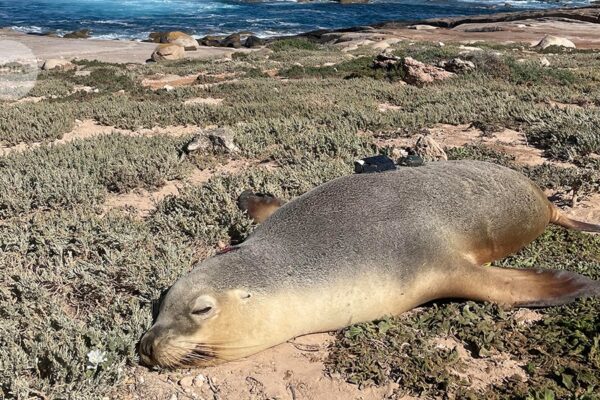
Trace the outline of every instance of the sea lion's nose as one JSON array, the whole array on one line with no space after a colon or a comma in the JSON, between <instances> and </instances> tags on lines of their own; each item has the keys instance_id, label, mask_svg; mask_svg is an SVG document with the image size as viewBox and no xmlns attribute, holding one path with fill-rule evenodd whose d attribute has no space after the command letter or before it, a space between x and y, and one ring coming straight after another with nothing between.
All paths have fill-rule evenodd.
<instances>
[{"instance_id":1,"label":"sea lion's nose","mask_svg":"<svg viewBox=\"0 0 600 400\"><path fill-rule=\"evenodd\" d=\"M142 338L140 342L139 352L141 357L144 364L154 364L154 355L157 341L157 337L153 329L150 329Z\"/></svg>"}]
</instances>

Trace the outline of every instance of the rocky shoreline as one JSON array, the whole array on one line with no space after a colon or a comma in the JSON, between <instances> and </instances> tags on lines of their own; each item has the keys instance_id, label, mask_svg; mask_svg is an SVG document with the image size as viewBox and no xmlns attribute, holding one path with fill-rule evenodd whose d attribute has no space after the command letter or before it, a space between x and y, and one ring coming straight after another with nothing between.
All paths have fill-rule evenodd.
<instances>
[{"instance_id":1,"label":"rocky shoreline","mask_svg":"<svg viewBox=\"0 0 600 400\"><path fill-rule=\"evenodd\" d=\"M459 42L465 44L481 41L504 43L512 42L537 43L545 36L560 36L574 43L577 48L600 48L600 5L585 7L512 12L475 16L430 19L408 22L385 22L377 25L353 27L334 30L317 30L296 35L266 38L257 37L251 32L240 32L225 36L208 36L198 39L184 32L155 32L144 42L119 40L111 41L91 39L89 30L82 30L68 34L63 38L50 35L30 35L7 30L0 30L0 38L18 41L32 49L41 62L50 58L67 60L81 58L109 62L131 62L142 63L148 60L159 61L186 58L215 58L230 57L234 51L252 51L279 40L297 38L334 45L345 51L353 51L364 45L382 50L399 41Z\"/></svg>"}]
</instances>

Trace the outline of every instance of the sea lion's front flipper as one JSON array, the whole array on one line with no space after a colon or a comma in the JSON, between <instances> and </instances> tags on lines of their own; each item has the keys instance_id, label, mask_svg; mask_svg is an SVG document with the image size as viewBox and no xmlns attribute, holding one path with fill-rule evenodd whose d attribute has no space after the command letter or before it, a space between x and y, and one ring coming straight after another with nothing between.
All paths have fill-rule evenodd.
<instances>
[{"instance_id":1,"label":"sea lion's front flipper","mask_svg":"<svg viewBox=\"0 0 600 400\"><path fill-rule=\"evenodd\" d=\"M245 190L239 197L237 203L239 208L257 223L261 223L281 207L286 202L271 195L259 193L255 193L249 190Z\"/></svg>"},{"instance_id":2,"label":"sea lion's front flipper","mask_svg":"<svg viewBox=\"0 0 600 400\"><path fill-rule=\"evenodd\" d=\"M569 303L579 298L600 296L600 282L569 271L559 270L533 269L518 269L491 267L471 267L466 275L454 289L456 296L474 300L488 301L510 306L529 307L543 307L560 305Z\"/></svg>"}]
</instances>

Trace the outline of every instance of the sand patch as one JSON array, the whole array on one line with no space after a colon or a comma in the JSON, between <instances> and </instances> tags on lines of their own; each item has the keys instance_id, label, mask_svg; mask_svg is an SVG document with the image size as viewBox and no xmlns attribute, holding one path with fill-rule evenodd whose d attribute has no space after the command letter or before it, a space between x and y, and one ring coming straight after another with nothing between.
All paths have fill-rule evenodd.
<instances>
[{"instance_id":1,"label":"sand patch","mask_svg":"<svg viewBox=\"0 0 600 400\"><path fill-rule=\"evenodd\" d=\"M145 77L141 82L142 86L155 90L170 88L175 88L195 85L202 82L203 78L216 81L214 82L196 85L201 88L210 87L227 82L235 81L238 74L233 72L231 73L210 74L202 73L192 74L183 76L172 74L157 74Z\"/></svg>"},{"instance_id":2,"label":"sand patch","mask_svg":"<svg viewBox=\"0 0 600 400\"><path fill-rule=\"evenodd\" d=\"M132 399L168 399L174 394L184 398L221 399L299 399L313 400L382 399L392 394L395 385L359 389L357 385L347 383L337 378L332 378L325 375L323 362L327 356L327 347L335 338L328 334L315 334L301 337L245 359L210 368L176 372L157 373L138 366L132 370L124 385L117 389L118 397Z\"/></svg>"},{"instance_id":3,"label":"sand patch","mask_svg":"<svg viewBox=\"0 0 600 400\"><path fill-rule=\"evenodd\" d=\"M398 111L402 109L402 107L395 105L394 105L387 103L383 103L378 105L378 111L384 113L390 111Z\"/></svg>"},{"instance_id":4,"label":"sand patch","mask_svg":"<svg viewBox=\"0 0 600 400\"><path fill-rule=\"evenodd\" d=\"M544 316L539 312L532 309L522 308L514 312L513 318L518 324L523 325L530 325L538 321L542 320Z\"/></svg>"},{"instance_id":5,"label":"sand patch","mask_svg":"<svg viewBox=\"0 0 600 400\"><path fill-rule=\"evenodd\" d=\"M162 135L175 137L179 137L193 134L199 131L201 128L197 126L179 126L157 127L150 129L129 130L116 128L112 126L99 125L95 120L86 120L82 121L78 121L72 131L65 133L62 138L45 143L39 142L30 143L26 144L22 143L14 146L4 147L0 146L0 157L15 152L21 152L45 145L50 146L64 144L76 140L83 140L93 138L99 136L113 134L120 134L126 136L160 136Z\"/></svg>"},{"instance_id":6,"label":"sand patch","mask_svg":"<svg viewBox=\"0 0 600 400\"><path fill-rule=\"evenodd\" d=\"M185 100L183 104L186 105L205 105L216 106L221 105L224 100L225 99L217 98L213 98L207 97L209 98L196 97L198 98L194 98L186 100Z\"/></svg>"},{"instance_id":7,"label":"sand patch","mask_svg":"<svg viewBox=\"0 0 600 400\"><path fill-rule=\"evenodd\" d=\"M589 223L600 224L600 193L595 193L580 201L576 202L575 207L564 210L564 213L571 218Z\"/></svg>"},{"instance_id":8,"label":"sand patch","mask_svg":"<svg viewBox=\"0 0 600 400\"><path fill-rule=\"evenodd\" d=\"M144 189L137 189L131 192L123 194L113 194L108 196L103 206L104 211L117 208L130 210L136 215L142 218L147 216L156 209L157 204L169 195L178 196L182 189L187 186L199 186L204 184L209 181L212 177L219 175L233 175L252 167L257 166L268 170L272 170L278 167L275 163L262 163L258 161L244 160L231 160L225 164L201 170L196 168L187 176L182 180L177 180L167 181L166 184L159 189L151 192Z\"/></svg>"},{"instance_id":9,"label":"sand patch","mask_svg":"<svg viewBox=\"0 0 600 400\"><path fill-rule=\"evenodd\" d=\"M495 354L489 357L475 358L465 348L462 343L451 337L440 337L432 340L436 348L456 350L459 356L466 366L465 370L452 370L451 372L470 383L472 388L476 390L482 390L494 384L499 384L508 378L517 376L521 381L527 381L527 376L523 369L524 364L518 362L510 358L509 355L501 353Z\"/></svg>"},{"instance_id":10,"label":"sand patch","mask_svg":"<svg viewBox=\"0 0 600 400\"><path fill-rule=\"evenodd\" d=\"M430 136L444 148L451 148L462 147L466 145L484 145L493 149L510 155L515 157L515 162L522 165L536 166L545 163L551 163L558 166L567 167L574 167L569 163L560 162L549 160L543 156L543 151L528 144L526 137L523 133L510 129L505 128L488 136L483 134L481 130L470 125L457 125L441 124L429 129L426 129L423 133ZM415 142L415 138L402 138L383 139L377 140L376 143L379 147L395 147L414 146Z\"/></svg>"},{"instance_id":11,"label":"sand patch","mask_svg":"<svg viewBox=\"0 0 600 400\"><path fill-rule=\"evenodd\" d=\"M152 88L150 89L156 90L165 88L167 86L176 87L189 86L195 83L200 75L201 74L193 74L184 76L176 75L168 75L159 74L144 78L141 82L142 86Z\"/></svg>"}]
</instances>

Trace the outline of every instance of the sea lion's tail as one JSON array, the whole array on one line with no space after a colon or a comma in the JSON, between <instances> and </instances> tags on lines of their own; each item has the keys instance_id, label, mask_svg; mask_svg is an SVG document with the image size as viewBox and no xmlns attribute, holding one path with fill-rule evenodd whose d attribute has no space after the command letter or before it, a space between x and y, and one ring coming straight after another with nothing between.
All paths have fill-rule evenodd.
<instances>
[{"instance_id":1,"label":"sea lion's tail","mask_svg":"<svg viewBox=\"0 0 600 400\"><path fill-rule=\"evenodd\" d=\"M488 301L510 306L527 307L544 307L568 304L578 298L593 297L600 296L600 281L596 281L579 274L564 270L536 269L520 269L489 267L478 267L470 266L467 274L463 273L465 279L452 281L455 282L451 297L460 297L473 300Z\"/></svg>"},{"instance_id":2,"label":"sea lion's tail","mask_svg":"<svg viewBox=\"0 0 600 400\"><path fill-rule=\"evenodd\" d=\"M600 224L593 224L575 220L570 218L565 215L556 207L552 205L550 222L563 227L580 231L591 232L600 232Z\"/></svg>"}]
</instances>

